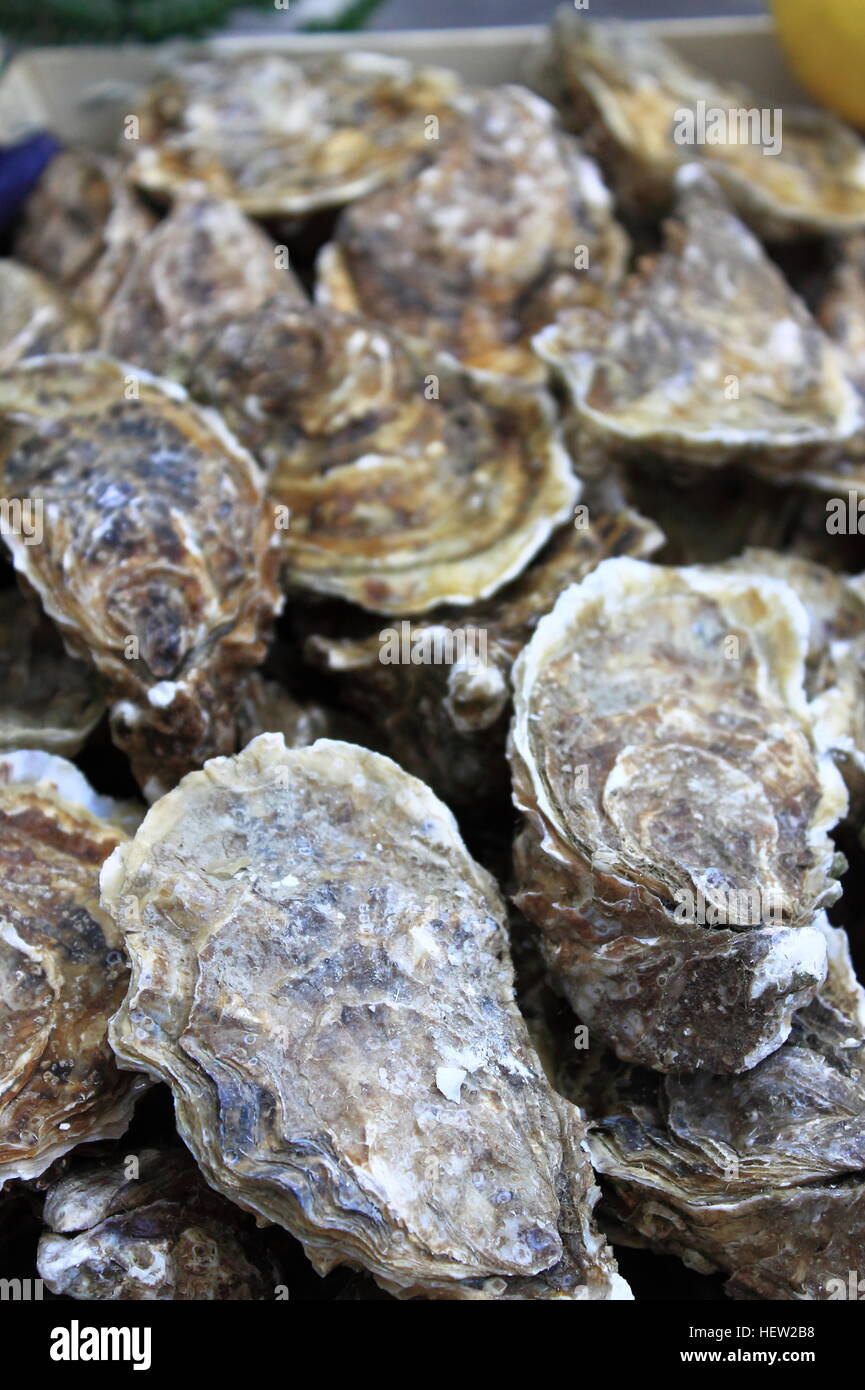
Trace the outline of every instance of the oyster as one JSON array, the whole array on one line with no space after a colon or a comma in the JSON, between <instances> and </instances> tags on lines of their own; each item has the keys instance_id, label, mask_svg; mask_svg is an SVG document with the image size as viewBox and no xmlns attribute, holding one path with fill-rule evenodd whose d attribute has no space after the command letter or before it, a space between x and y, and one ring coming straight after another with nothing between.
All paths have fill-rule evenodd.
<instances>
[{"instance_id":1,"label":"oyster","mask_svg":"<svg viewBox=\"0 0 865 1390\"><path fill-rule=\"evenodd\" d=\"M98 874L103 861L127 836L137 817L134 809L96 795L73 764L34 749L0 755L0 1037L3 1061L0 1076L0 1187L13 1178L31 1178L43 1172L55 1159L85 1141L120 1135L128 1126L136 1098L147 1083L142 1075L119 1071L107 1041L107 1021L124 996L128 975L119 931L98 903Z\"/></svg>"},{"instance_id":2,"label":"oyster","mask_svg":"<svg viewBox=\"0 0 865 1390\"><path fill-rule=\"evenodd\" d=\"M178 198L171 212L142 242L102 321L101 347L109 354L161 374L183 377L184 367L214 326L246 314L275 298L272 311L276 317L308 303L291 270L277 268L274 243L231 203L193 193Z\"/></svg>"},{"instance_id":3,"label":"oyster","mask_svg":"<svg viewBox=\"0 0 865 1390\"><path fill-rule=\"evenodd\" d=\"M562 528L530 567L496 597L459 614L445 609L426 620L388 628L362 639L331 638L313 633L306 641L306 655L336 678L346 700L384 731L389 752L401 766L427 782L450 805L468 810L509 795L509 776L504 751L511 704L510 672L516 656L563 589L585 577L602 559L614 555L648 556L664 542L659 530L634 512L600 515L587 529Z\"/></svg>"},{"instance_id":4,"label":"oyster","mask_svg":"<svg viewBox=\"0 0 865 1390\"><path fill-rule=\"evenodd\" d=\"M430 149L429 121L445 112L460 87L455 75L439 69L413 66L393 57L357 52L302 65L281 53L254 53L189 61L150 88L139 107L140 136L130 167L130 180L154 195L172 196L191 181L203 183L214 196L230 199L250 215L303 214L344 204L399 177Z\"/></svg>"},{"instance_id":5,"label":"oyster","mask_svg":"<svg viewBox=\"0 0 865 1390\"><path fill-rule=\"evenodd\" d=\"M117 161L89 150L64 150L52 160L26 204L14 242L14 253L18 259L39 271L71 297L78 308L95 317L100 316L111 299L139 245L156 221L125 181Z\"/></svg>"},{"instance_id":6,"label":"oyster","mask_svg":"<svg viewBox=\"0 0 865 1390\"><path fill-rule=\"evenodd\" d=\"M0 369L13 365L18 359L53 351L76 351L92 347L96 339L96 327L83 315L73 310L42 275L11 259L0 259Z\"/></svg>"},{"instance_id":7,"label":"oyster","mask_svg":"<svg viewBox=\"0 0 865 1390\"><path fill-rule=\"evenodd\" d=\"M584 1157L581 1115L553 1092L542 1075L514 1001L502 903L491 877L468 857L451 815L428 789L383 757L349 744L322 739L308 749L287 750L281 737L264 735L233 759L215 759L152 808L130 850L113 857L102 875L103 902L124 932L133 963L132 987L112 1026L112 1042L120 1058L170 1082L179 1128L210 1184L256 1215L283 1225L300 1239L319 1274L343 1263L368 1269L389 1293L447 1298L603 1298L628 1296L609 1252L591 1225L592 1176Z\"/></svg>"},{"instance_id":8,"label":"oyster","mask_svg":"<svg viewBox=\"0 0 865 1390\"><path fill-rule=\"evenodd\" d=\"M696 164L679 171L676 220L668 226L666 248L658 258L644 261L605 314L573 309L535 337L537 351L561 372L581 424L596 438L627 453L654 452L697 465L716 465L747 459L783 477L805 467L813 471L817 456L837 457L862 422L856 392L844 375L842 358L752 235L730 210L717 188Z\"/></svg>"},{"instance_id":9,"label":"oyster","mask_svg":"<svg viewBox=\"0 0 865 1390\"><path fill-rule=\"evenodd\" d=\"M39 594L46 612L57 622L70 649L91 660L110 686L113 737L130 756L134 773L148 796L154 796L212 753L236 748L238 683L246 669L261 662L271 618L278 609L276 534L257 466L213 414L191 405L182 389L97 355L32 359L0 376L0 466L5 494L41 506L44 522L43 544L30 545L19 530L4 536L16 565Z\"/></svg>"},{"instance_id":10,"label":"oyster","mask_svg":"<svg viewBox=\"0 0 865 1390\"><path fill-rule=\"evenodd\" d=\"M203 347L190 374L190 392L218 407L237 436L267 466L269 494L291 521L281 532L289 580L317 592L341 596L375 612L420 613L442 603L465 604L494 592L520 572L558 524L569 516L580 491L557 431L553 401L539 390L494 381L482 382L442 361L421 366L398 333L372 323L319 308L275 314L269 306L221 328Z\"/></svg>"},{"instance_id":11,"label":"oyster","mask_svg":"<svg viewBox=\"0 0 865 1390\"><path fill-rule=\"evenodd\" d=\"M418 342L452 354L469 367L541 381L545 373L530 348L531 335L552 320L561 304L603 303L623 273L628 241L612 215L612 204L598 169L558 127L552 107L520 87L501 87L463 100L461 113L443 125L442 148L437 158L406 180L356 204L341 215L335 238L319 258L317 297L324 303L347 312L362 312L397 325Z\"/></svg>"},{"instance_id":12,"label":"oyster","mask_svg":"<svg viewBox=\"0 0 865 1390\"><path fill-rule=\"evenodd\" d=\"M655 1250L681 1256L691 1268L704 1272L721 1270L728 1275L727 1292L738 1298L779 1300L847 1298L849 1270L860 1269L865 1230L865 1139L865 997L852 973L844 932L824 926L829 948L829 974L816 999L798 1014L786 1044L752 1070L738 1077L715 1077L702 1073L662 1077L606 1062L576 1091L590 1108L592 1161L603 1176L609 1216L627 1232L635 1232Z\"/></svg>"},{"instance_id":13,"label":"oyster","mask_svg":"<svg viewBox=\"0 0 865 1390\"><path fill-rule=\"evenodd\" d=\"M50 1292L80 1300L272 1300L281 1278L251 1219L208 1187L186 1151L146 1149L139 1154L122 1154L115 1159L81 1164L47 1188L44 1209L45 1232L39 1241L38 1269Z\"/></svg>"},{"instance_id":14,"label":"oyster","mask_svg":"<svg viewBox=\"0 0 865 1390\"><path fill-rule=\"evenodd\" d=\"M539 927L547 960L580 1018L622 1058L662 1070L740 1071L753 1066L785 1041L794 1011L811 1000L827 969L823 936L813 925L817 912L840 895L829 831L847 810L843 783L827 751L817 744L818 730L803 690L809 619L792 590L778 579L697 568L667 569L626 558L606 560L580 584L564 591L514 667L515 711L510 744L515 803L527 818L516 852L518 906Z\"/></svg>"},{"instance_id":15,"label":"oyster","mask_svg":"<svg viewBox=\"0 0 865 1390\"><path fill-rule=\"evenodd\" d=\"M55 626L43 615L37 602L14 589L0 594L0 750L31 748L71 757L79 750L105 709L105 696L101 679L90 667L67 656Z\"/></svg>"},{"instance_id":16,"label":"oyster","mask_svg":"<svg viewBox=\"0 0 865 1390\"><path fill-rule=\"evenodd\" d=\"M668 206L675 173L684 161L699 157L739 210L763 237L780 240L806 235L839 235L865 226L865 147L847 126L825 113L788 107L781 112L741 85L724 84L692 67L662 42L627 24L589 23L563 5L554 21L551 51L553 77L566 118L611 173L618 197L636 217L663 211Z\"/></svg>"},{"instance_id":17,"label":"oyster","mask_svg":"<svg viewBox=\"0 0 865 1390\"><path fill-rule=\"evenodd\" d=\"M787 583L803 603L809 622L804 688L811 704L811 715L819 727L818 742L833 751L850 789L862 794L862 778L865 773L865 578L833 573L820 564L798 557L765 550L746 550L743 555L727 562L727 567L739 572L775 577Z\"/></svg>"}]
</instances>

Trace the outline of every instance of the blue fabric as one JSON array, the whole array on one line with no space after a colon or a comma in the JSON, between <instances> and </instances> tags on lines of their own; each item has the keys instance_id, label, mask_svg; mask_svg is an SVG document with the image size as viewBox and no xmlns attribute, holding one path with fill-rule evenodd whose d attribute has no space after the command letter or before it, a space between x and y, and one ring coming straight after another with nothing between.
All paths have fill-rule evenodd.
<instances>
[{"instance_id":1,"label":"blue fabric","mask_svg":"<svg viewBox=\"0 0 865 1390\"><path fill-rule=\"evenodd\" d=\"M60 143L51 135L43 132L12 145L0 146L0 231L7 229L12 223L30 192L36 184L47 165L60 148Z\"/></svg>"}]
</instances>

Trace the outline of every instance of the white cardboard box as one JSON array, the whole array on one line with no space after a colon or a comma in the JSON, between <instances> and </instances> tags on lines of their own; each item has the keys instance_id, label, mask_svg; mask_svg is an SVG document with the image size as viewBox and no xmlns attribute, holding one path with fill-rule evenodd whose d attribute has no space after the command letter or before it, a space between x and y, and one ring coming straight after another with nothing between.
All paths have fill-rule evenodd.
<instances>
[{"instance_id":1,"label":"white cardboard box","mask_svg":"<svg viewBox=\"0 0 865 1390\"><path fill-rule=\"evenodd\" d=\"M172 50L207 49L229 52L281 50L300 57L350 49L376 50L454 69L470 81L486 83L527 80L532 56L546 33L542 25L496 28L311 35L288 33L283 35L217 38L203 44L176 43L170 46L82 46L28 50L12 59L0 79L0 141L11 140L38 128L53 130L66 142L111 150L117 143L122 116L130 110L136 88L154 75ZM668 39L684 56L715 75L744 82L771 102L802 101L802 95L785 66L768 18L648 21L634 21L634 26Z\"/></svg>"}]
</instances>

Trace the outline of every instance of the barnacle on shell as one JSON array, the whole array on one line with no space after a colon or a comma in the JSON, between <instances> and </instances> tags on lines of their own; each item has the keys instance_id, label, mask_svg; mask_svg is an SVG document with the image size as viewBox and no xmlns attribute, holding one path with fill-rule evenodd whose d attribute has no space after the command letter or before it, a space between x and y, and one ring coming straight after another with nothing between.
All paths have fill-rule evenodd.
<instances>
[{"instance_id":1,"label":"barnacle on shell","mask_svg":"<svg viewBox=\"0 0 865 1390\"><path fill-rule=\"evenodd\" d=\"M250 313L272 299L274 316L306 304L306 298L289 267L279 268L273 241L231 202L203 196L200 189L180 196L165 219L142 241L102 321L101 348L112 355L158 373L183 378L185 367L207 335L219 324Z\"/></svg>"},{"instance_id":2,"label":"barnacle on shell","mask_svg":"<svg viewBox=\"0 0 865 1390\"><path fill-rule=\"evenodd\" d=\"M90 660L110 686L113 737L130 756L134 774L151 797L212 754L236 748L239 681L247 669L260 663L270 622L279 605L275 532L258 467L214 415L190 403L182 389L99 355L34 358L0 375L0 472L4 494L42 507L43 543L32 546L19 528L4 534L16 566L31 584L71 650Z\"/></svg>"},{"instance_id":3,"label":"barnacle on shell","mask_svg":"<svg viewBox=\"0 0 865 1390\"><path fill-rule=\"evenodd\" d=\"M567 5L556 13L550 47L552 76L566 121L576 129L609 172L620 200L633 214L644 218L669 206L675 172L687 159L699 158L738 209L763 237L780 240L810 235L839 235L865 227L865 147L853 131L826 113L787 105L779 117L778 108L740 84L724 83L696 69L662 41L626 23L589 23Z\"/></svg>"},{"instance_id":4,"label":"barnacle on shell","mask_svg":"<svg viewBox=\"0 0 865 1390\"><path fill-rule=\"evenodd\" d=\"M59 152L50 163L26 203L13 243L14 255L56 284L84 312L98 318L108 305L140 243L154 225L155 218L126 183L117 160L83 149L70 149Z\"/></svg>"},{"instance_id":5,"label":"barnacle on shell","mask_svg":"<svg viewBox=\"0 0 865 1390\"><path fill-rule=\"evenodd\" d=\"M81 1163L47 1187L43 1215L47 1231L40 1237L37 1261L40 1275L52 1293L80 1300L272 1300L281 1277L251 1219L207 1186L192 1159L182 1150L147 1149Z\"/></svg>"},{"instance_id":6,"label":"barnacle on shell","mask_svg":"<svg viewBox=\"0 0 865 1390\"><path fill-rule=\"evenodd\" d=\"M24 748L39 749L71 758L79 750L105 709L105 690L99 675L89 665L67 656L57 630L33 599L14 589L0 592L0 751Z\"/></svg>"},{"instance_id":7,"label":"barnacle on shell","mask_svg":"<svg viewBox=\"0 0 865 1390\"><path fill-rule=\"evenodd\" d=\"M561 373L582 427L608 445L628 453L651 452L701 467L748 460L774 475L786 477L839 457L862 422L857 394L844 374L842 358L751 233L732 212L714 183L696 164L679 171L675 220L668 225L665 247L658 257L645 259L605 312L571 309L535 337L536 350Z\"/></svg>"},{"instance_id":8,"label":"barnacle on shell","mask_svg":"<svg viewBox=\"0 0 865 1390\"><path fill-rule=\"evenodd\" d=\"M203 183L214 197L229 198L250 215L303 214L347 203L396 178L431 149L430 123L450 105L461 84L452 73L383 55L353 52L302 65L284 54L268 52L190 60L149 88L138 107L139 137L132 152L129 176L142 190L169 198L192 182Z\"/></svg>"},{"instance_id":9,"label":"barnacle on shell","mask_svg":"<svg viewBox=\"0 0 865 1390\"><path fill-rule=\"evenodd\" d=\"M581 583L565 591L523 652L514 668L515 710L510 743L515 802L527 819L517 845L517 904L539 928L546 957L581 1019L624 1058L663 1070L739 1071L754 1065L785 1041L794 1011L809 1001L825 975L827 953L814 916L840 894L829 831L847 809L843 783L825 747L804 690L809 619L792 589L777 579L704 568L664 568L625 558L607 560Z\"/></svg>"},{"instance_id":10,"label":"barnacle on shell","mask_svg":"<svg viewBox=\"0 0 865 1390\"><path fill-rule=\"evenodd\" d=\"M532 334L553 320L561 305L604 303L623 273L628 241L613 216L611 200L596 165L559 129L552 108L538 96L520 87L499 87L463 98L459 111L442 121L440 152L411 177L347 208L319 261L317 296L325 303L348 312L361 312L400 326L407 335L450 354L474 369L542 381L545 373L529 347Z\"/></svg>"},{"instance_id":11,"label":"barnacle on shell","mask_svg":"<svg viewBox=\"0 0 865 1390\"><path fill-rule=\"evenodd\" d=\"M279 528L288 580L305 588L346 598L378 613L420 613L444 603L466 604L495 592L521 571L559 523L569 517L580 491L558 431L552 399L539 389L478 379L435 357L423 363L396 330L320 308L275 312L267 306L216 331L204 345L189 376L190 392L220 408L229 426L267 468L269 496L280 506L288 524Z\"/></svg>"},{"instance_id":12,"label":"barnacle on shell","mask_svg":"<svg viewBox=\"0 0 865 1390\"><path fill-rule=\"evenodd\" d=\"M287 750L281 737L264 735L232 759L215 759L152 807L134 842L105 865L102 900L124 933L133 968L130 990L112 1025L112 1044L123 1061L167 1080L173 1089L178 1127L210 1184L246 1209L293 1232L320 1274L342 1263L367 1268L390 1293L441 1298L604 1298L628 1296L609 1253L590 1222L594 1196L580 1113L552 1092L540 1069L515 1003L501 897L491 877L468 857L451 815L427 788L382 756L349 744L322 739L307 749Z\"/></svg>"},{"instance_id":13,"label":"barnacle on shell","mask_svg":"<svg viewBox=\"0 0 865 1390\"><path fill-rule=\"evenodd\" d=\"M135 808L97 795L73 765L36 749L0 754L0 1081L0 1187L14 1178L32 1178L81 1142L121 1135L129 1123L136 1098L147 1083L143 1075L119 1071L107 1038L108 1020L124 997L128 975L120 931L99 905L99 872L104 860L131 832L140 816Z\"/></svg>"}]
</instances>

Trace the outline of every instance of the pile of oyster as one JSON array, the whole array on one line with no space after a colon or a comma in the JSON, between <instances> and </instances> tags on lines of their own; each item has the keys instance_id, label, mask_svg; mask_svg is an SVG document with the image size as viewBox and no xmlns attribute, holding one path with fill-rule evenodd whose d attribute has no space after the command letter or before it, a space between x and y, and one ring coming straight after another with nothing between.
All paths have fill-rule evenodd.
<instances>
[{"instance_id":1,"label":"pile of oyster","mask_svg":"<svg viewBox=\"0 0 865 1390\"><path fill-rule=\"evenodd\" d=\"M776 145L741 138L731 113L760 99L701 73L640 31L581 20L568 6L527 68L526 84L473 89L452 73L358 51L300 64L280 52L178 59L140 98L115 157L70 147L52 159L0 257L0 1271L71 1299L283 1299L609 1300L665 1296L796 1300L835 1298L865 1250L865 850L865 144L826 115L789 111ZM728 138L689 142L686 117L706 105L731 117ZM39 1245L9 1238L23 1211Z\"/></svg>"}]
</instances>

